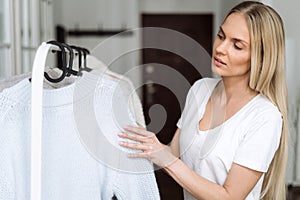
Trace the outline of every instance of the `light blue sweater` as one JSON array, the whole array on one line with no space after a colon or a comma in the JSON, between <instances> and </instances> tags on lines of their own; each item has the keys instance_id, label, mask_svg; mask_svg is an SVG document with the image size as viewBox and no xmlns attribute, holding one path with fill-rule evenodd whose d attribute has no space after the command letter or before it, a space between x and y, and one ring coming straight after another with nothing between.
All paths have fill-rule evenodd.
<instances>
[{"instance_id":1,"label":"light blue sweater","mask_svg":"<svg viewBox=\"0 0 300 200\"><path fill-rule=\"evenodd\" d=\"M130 159L125 156L131 151L118 146L119 139L116 134L122 130L122 126L129 122L134 125L134 118L129 109L127 92L119 88L120 82L108 77L100 78L91 74L85 74L78 83L57 89L43 91L43 122L42 145L42 200L110 200L114 195L120 200L155 200L160 199L152 165L147 159ZM30 119L31 85L27 78L14 86L6 89L0 95L0 199L11 200L29 200L30 184Z\"/></svg>"}]
</instances>

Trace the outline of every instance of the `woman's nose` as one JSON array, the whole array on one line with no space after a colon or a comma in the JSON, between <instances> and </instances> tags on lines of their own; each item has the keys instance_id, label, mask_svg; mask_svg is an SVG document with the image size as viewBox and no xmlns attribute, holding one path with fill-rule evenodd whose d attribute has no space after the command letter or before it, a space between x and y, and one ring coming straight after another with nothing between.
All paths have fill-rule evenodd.
<instances>
[{"instance_id":1,"label":"woman's nose","mask_svg":"<svg viewBox=\"0 0 300 200\"><path fill-rule=\"evenodd\" d=\"M222 54L226 54L228 47L227 42L226 41L222 41L218 43L216 47L216 53Z\"/></svg>"}]
</instances>

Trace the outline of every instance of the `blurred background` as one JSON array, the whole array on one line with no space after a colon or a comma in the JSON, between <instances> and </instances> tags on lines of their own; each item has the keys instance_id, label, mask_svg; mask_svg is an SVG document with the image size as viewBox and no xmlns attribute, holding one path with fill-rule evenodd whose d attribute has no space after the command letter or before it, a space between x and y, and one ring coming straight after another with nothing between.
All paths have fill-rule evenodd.
<instances>
[{"instance_id":1,"label":"blurred background","mask_svg":"<svg viewBox=\"0 0 300 200\"><path fill-rule=\"evenodd\" d=\"M86 48L113 71L124 75L132 81L141 99L146 119L147 128L157 133L160 140L165 144L169 143L176 128L176 123L181 113L188 88L198 79L202 77L213 76L210 71L210 59L212 44L219 27L227 11L242 0L84 0L0 0L0 79L6 79L15 75L30 72L37 47L44 41L55 40L81 46ZM300 1L294 0L264 0L260 1L270 5L278 11L282 17L285 24L286 36L287 64L287 75L289 94L290 137L290 149L287 180L290 190L290 199L296 199L296 194L300 185L300 127L299 113L300 97L300 80L298 76L300 72L300 58L299 54L300 46L300 24L299 17ZM182 190L168 176L157 170L156 175L163 199L182 199ZM161 27L181 33L189 37L186 44L183 39L179 42L170 34L157 31L152 33L139 30L146 27ZM146 45L155 43L166 49L150 48ZM202 51L192 45L196 43L201 46ZM127 34L115 35L126 30ZM184 44L192 47L185 49ZM185 57L175 52L182 52Z\"/></svg>"}]
</instances>

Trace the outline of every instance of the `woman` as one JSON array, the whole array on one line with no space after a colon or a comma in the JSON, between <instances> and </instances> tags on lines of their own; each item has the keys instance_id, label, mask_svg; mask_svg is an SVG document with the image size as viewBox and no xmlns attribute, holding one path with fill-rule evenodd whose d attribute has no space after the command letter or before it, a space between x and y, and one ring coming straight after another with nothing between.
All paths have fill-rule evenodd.
<instances>
[{"instance_id":1,"label":"woman","mask_svg":"<svg viewBox=\"0 0 300 200\"><path fill-rule=\"evenodd\" d=\"M226 17L219 30L213 46L212 71L219 75L222 79L213 79L205 78L196 82L189 91L183 113L177 125L178 127L170 146L162 145L153 133L139 127L126 126L126 132L118 133L120 137L140 142L121 142L120 145L129 148L140 150L140 153L130 154L131 158L142 157L147 158L156 164L164 168L166 172L184 188L185 199L200 199L209 200L220 199L224 200L245 199L285 200L285 169L287 157L287 93L285 75L285 46L283 24L279 15L270 7L261 3L252 1L246 1L233 8Z\"/></svg>"}]
</instances>

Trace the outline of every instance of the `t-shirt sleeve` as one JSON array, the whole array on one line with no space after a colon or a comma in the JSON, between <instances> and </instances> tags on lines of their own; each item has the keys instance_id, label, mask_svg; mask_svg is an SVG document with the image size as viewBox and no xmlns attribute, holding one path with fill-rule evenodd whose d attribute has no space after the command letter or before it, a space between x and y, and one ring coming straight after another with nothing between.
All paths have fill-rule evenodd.
<instances>
[{"instance_id":1,"label":"t-shirt sleeve","mask_svg":"<svg viewBox=\"0 0 300 200\"><path fill-rule=\"evenodd\" d=\"M194 92L193 92L195 87L195 83L189 90L187 95L183 111L182 110L181 116L177 123L177 127L181 129L182 127L183 122L185 117L186 117L189 107L190 102Z\"/></svg>"},{"instance_id":2,"label":"t-shirt sleeve","mask_svg":"<svg viewBox=\"0 0 300 200\"><path fill-rule=\"evenodd\" d=\"M189 91L186 99L184 108L182 114L181 112L181 117L179 119L177 123L177 126L180 130L182 128L183 118L185 118L188 108L189 92L190 94L191 88Z\"/></svg>"},{"instance_id":3,"label":"t-shirt sleeve","mask_svg":"<svg viewBox=\"0 0 300 200\"><path fill-rule=\"evenodd\" d=\"M244 136L238 148L233 162L251 169L262 172L266 172L270 164L279 145L282 131L282 119L281 115L279 111L275 112L274 111L270 112L261 113L251 125L247 132Z\"/></svg>"},{"instance_id":4,"label":"t-shirt sleeve","mask_svg":"<svg viewBox=\"0 0 300 200\"><path fill-rule=\"evenodd\" d=\"M198 106L192 104L197 104L199 99L196 98L196 94L198 94L201 89L200 90L201 86L202 86L206 84L205 81L207 80L204 78L195 82L189 90L186 98L185 105L180 118L177 123L177 127L181 129L185 119L187 118L187 115L190 109L192 109L191 106L196 107Z\"/></svg>"}]
</instances>

